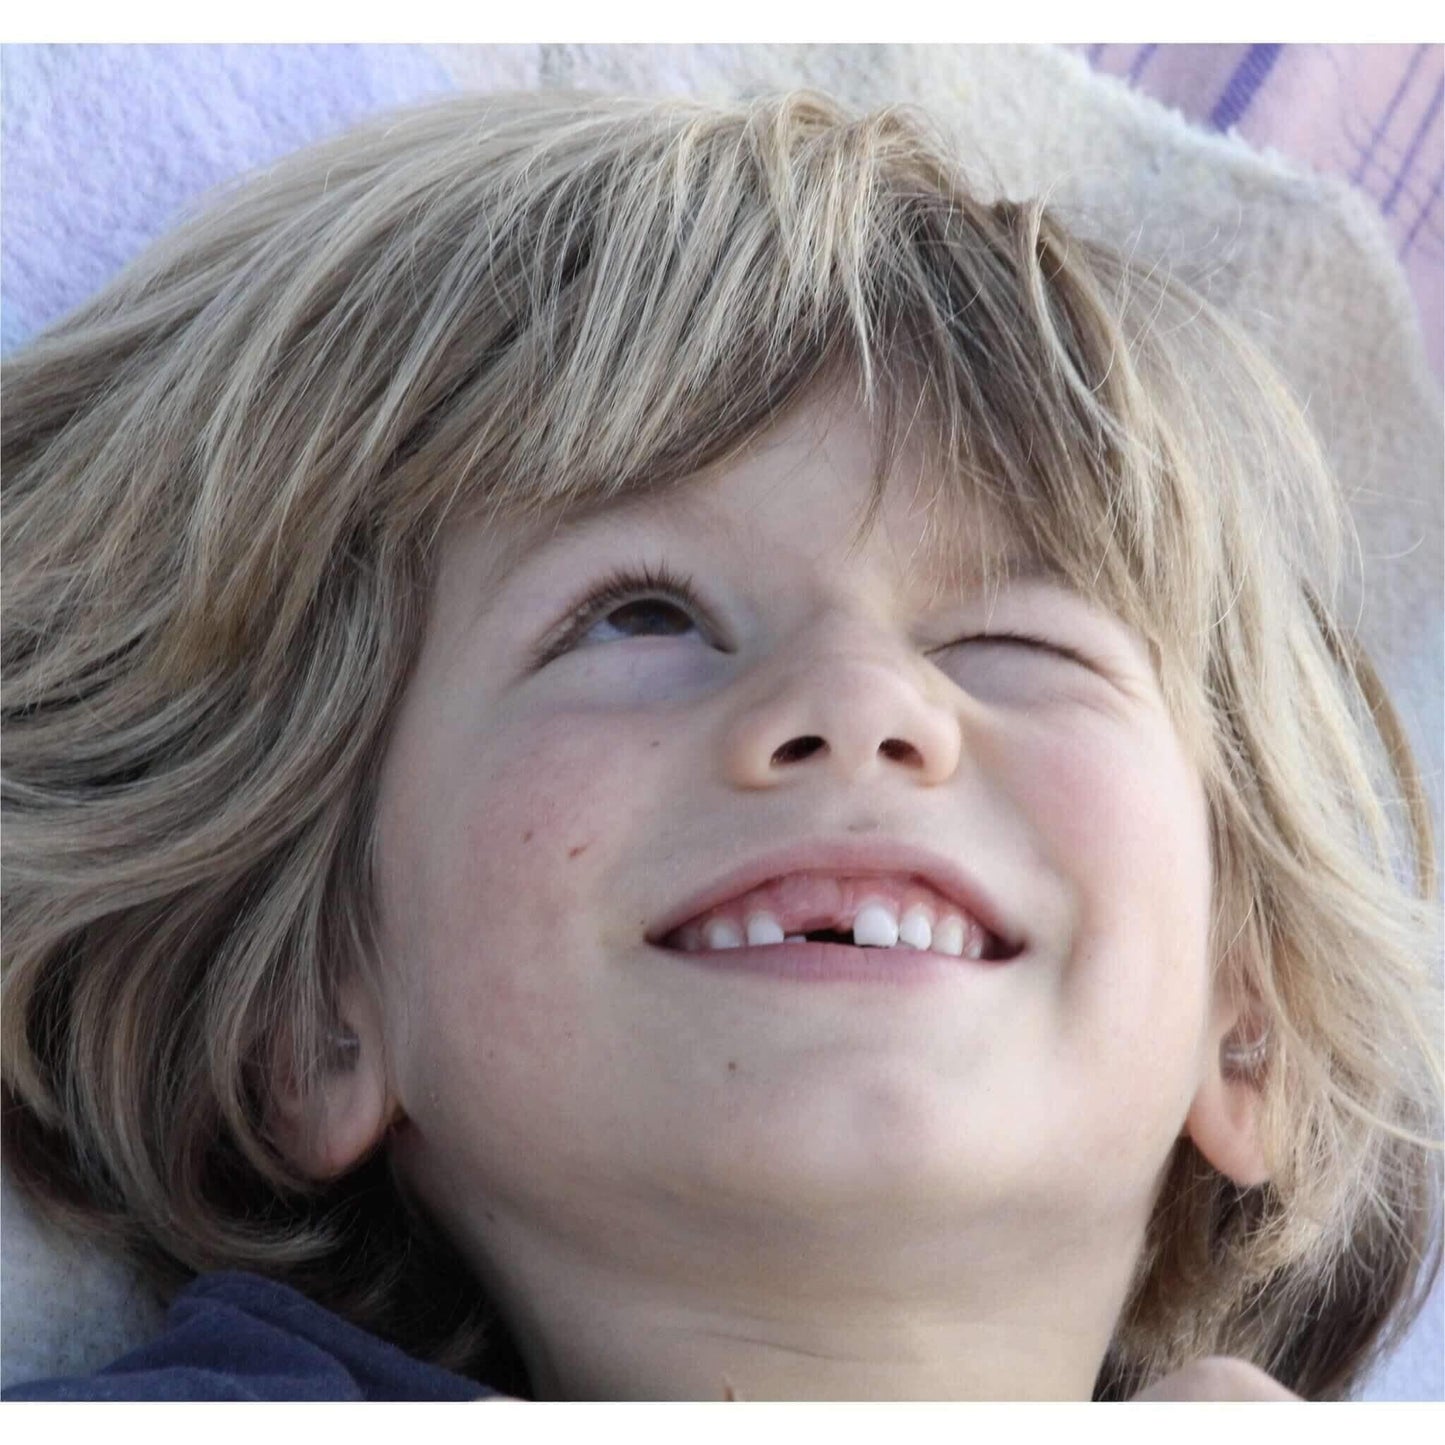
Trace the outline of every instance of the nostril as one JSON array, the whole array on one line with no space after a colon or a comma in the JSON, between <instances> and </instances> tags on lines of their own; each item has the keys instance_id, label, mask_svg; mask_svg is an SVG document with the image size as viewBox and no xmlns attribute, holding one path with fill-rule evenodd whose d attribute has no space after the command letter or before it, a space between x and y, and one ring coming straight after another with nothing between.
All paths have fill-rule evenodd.
<instances>
[{"instance_id":1,"label":"nostril","mask_svg":"<svg viewBox=\"0 0 1445 1445\"><path fill-rule=\"evenodd\" d=\"M775 750L771 760L773 764L788 763L806 758L826 746L822 738L815 736L807 736L794 739Z\"/></svg>"},{"instance_id":2,"label":"nostril","mask_svg":"<svg viewBox=\"0 0 1445 1445\"><path fill-rule=\"evenodd\" d=\"M887 739L880 746L880 751L887 757L893 760L911 763L921 763L922 759L916 747L905 741L898 739Z\"/></svg>"}]
</instances>

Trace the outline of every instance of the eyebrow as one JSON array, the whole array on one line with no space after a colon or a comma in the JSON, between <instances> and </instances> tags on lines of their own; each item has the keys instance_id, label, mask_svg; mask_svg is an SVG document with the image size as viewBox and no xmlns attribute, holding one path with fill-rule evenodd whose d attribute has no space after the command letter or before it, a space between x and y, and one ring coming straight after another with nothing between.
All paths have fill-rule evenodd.
<instances>
[{"instance_id":1,"label":"eyebrow","mask_svg":"<svg viewBox=\"0 0 1445 1445\"><path fill-rule=\"evenodd\" d=\"M983 584L986 577L992 585L991 592L1008 583L1034 583L1049 584L1075 594L1079 590L1059 562L1016 540L1002 543L994 550L989 549L986 541L979 545L974 560L955 553L947 558L935 595L940 598L953 594L961 595Z\"/></svg>"},{"instance_id":2,"label":"eyebrow","mask_svg":"<svg viewBox=\"0 0 1445 1445\"><path fill-rule=\"evenodd\" d=\"M532 534L524 534L508 552L504 562L482 583L480 601L483 608L491 606L517 572L568 544L634 519L645 511L649 523L661 526L679 539L711 534L719 546L739 545L738 528L727 518L690 512L679 515L675 509L660 504L673 499L647 496L580 509L547 519Z\"/></svg>"},{"instance_id":3,"label":"eyebrow","mask_svg":"<svg viewBox=\"0 0 1445 1445\"><path fill-rule=\"evenodd\" d=\"M649 524L659 526L680 540L706 540L719 548L744 546L740 528L732 519L697 508L678 507L687 499L650 495L590 506L551 517L508 549L505 561L482 585L479 601L483 609L491 606L517 572L550 554L593 533L603 532L644 514ZM988 574L1000 581L1052 583L1075 591L1064 570L1056 562L1033 549L1012 542L987 555ZM942 597L981 581L982 569L965 563L948 567L937 593ZM951 564L962 560L956 556L949 559Z\"/></svg>"}]
</instances>

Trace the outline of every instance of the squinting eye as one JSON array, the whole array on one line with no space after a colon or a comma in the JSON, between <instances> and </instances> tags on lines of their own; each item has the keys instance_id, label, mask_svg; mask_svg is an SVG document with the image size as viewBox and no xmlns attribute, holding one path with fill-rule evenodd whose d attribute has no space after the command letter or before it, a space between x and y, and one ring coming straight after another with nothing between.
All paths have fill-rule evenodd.
<instances>
[{"instance_id":1,"label":"squinting eye","mask_svg":"<svg viewBox=\"0 0 1445 1445\"><path fill-rule=\"evenodd\" d=\"M973 635L961 638L947 646L954 647L994 643L1016 645L1056 656L1093 670L1094 666L1089 660L1068 646L1046 640L1036 636L1013 632L999 632Z\"/></svg>"}]
</instances>

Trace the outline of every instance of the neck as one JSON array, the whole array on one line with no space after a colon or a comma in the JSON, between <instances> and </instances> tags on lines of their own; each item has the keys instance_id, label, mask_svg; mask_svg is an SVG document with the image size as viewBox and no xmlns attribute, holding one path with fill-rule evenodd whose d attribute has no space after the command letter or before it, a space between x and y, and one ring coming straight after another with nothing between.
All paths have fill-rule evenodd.
<instances>
[{"instance_id":1,"label":"neck","mask_svg":"<svg viewBox=\"0 0 1445 1445\"><path fill-rule=\"evenodd\" d=\"M535 1398L545 1400L1088 1400L1127 1290L1139 1241L1114 1250L996 1248L964 1258L955 1237L880 1253L877 1238L853 1240L854 1248L784 1249L672 1250L655 1240L648 1269L614 1255L605 1260L521 1229L515 1238L490 1240L489 1257L510 1262L506 1277L483 1271L526 1363Z\"/></svg>"}]
</instances>

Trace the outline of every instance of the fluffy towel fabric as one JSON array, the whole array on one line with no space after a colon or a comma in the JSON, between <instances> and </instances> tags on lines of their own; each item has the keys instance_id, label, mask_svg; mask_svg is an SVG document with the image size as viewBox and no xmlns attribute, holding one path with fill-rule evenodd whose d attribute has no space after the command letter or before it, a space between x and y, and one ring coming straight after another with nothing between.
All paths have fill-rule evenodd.
<instances>
[{"instance_id":1,"label":"fluffy towel fabric","mask_svg":"<svg viewBox=\"0 0 1445 1445\"><path fill-rule=\"evenodd\" d=\"M457 87L488 90L550 86L727 97L809 85L861 106L915 101L941 120L982 190L1021 197L1046 192L1081 226L1189 279L1257 336L1307 403L1353 501L1365 567L1360 625L1414 737L1440 818L1442 602L1441 407L1409 292L1375 208L1343 180L1308 173L1227 135L1210 135L1117 82L1091 73L1084 57L1042 46L529 46L349 47L7 47L4 52L3 326L7 349L88 295L208 187L367 114ZM7 1192L4 1203L2 1378L10 1381L98 1368L159 1319L123 1269L79 1245L54 1241ZM1438 1287L1419 1326L1369 1384L1367 1398L1426 1399L1442 1397L1442 1298Z\"/></svg>"},{"instance_id":2,"label":"fluffy towel fabric","mask_svg":"<svg viewBox=\"0 0 1445 1445\"><path fill-rule=\"evenodd\" d=\"M1434 45L1366 45L1284 44L1218 45L1100 44L1076 47L1097 71L1117 77L1211 131L1234 131L1257 148L1273 148L1319 172L1344 178L1374 200L1387 237L1413 292L1428 354L1437 378L1442 374L1442 332L1445 328L1445 270L1442 264L1442 164L1445 154L1442 102L1445 98L1445 47Z\"/></svg>"}]
</instances>

